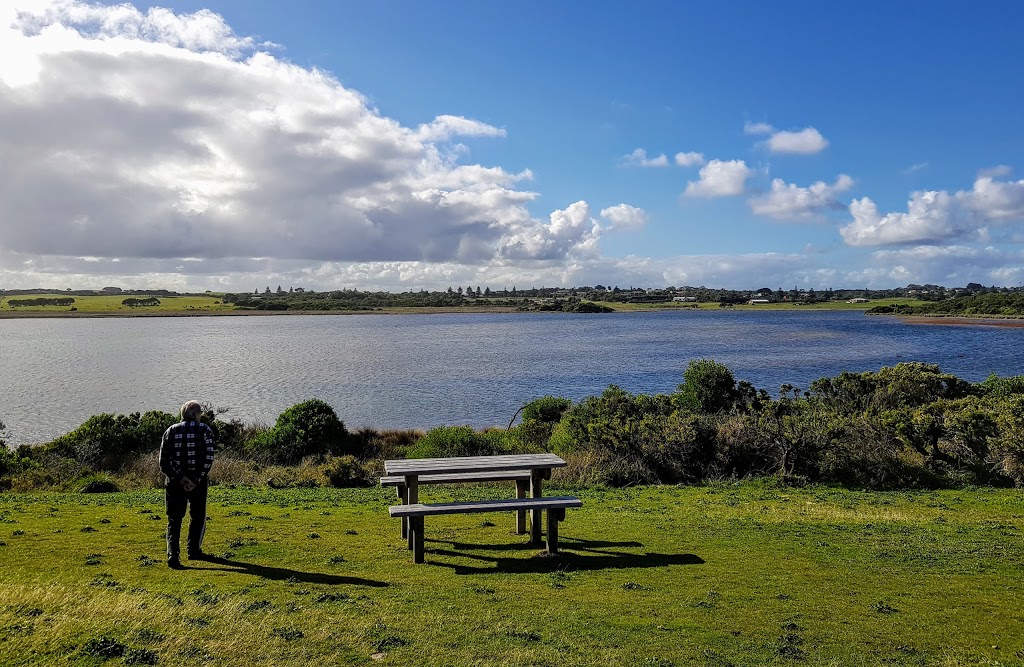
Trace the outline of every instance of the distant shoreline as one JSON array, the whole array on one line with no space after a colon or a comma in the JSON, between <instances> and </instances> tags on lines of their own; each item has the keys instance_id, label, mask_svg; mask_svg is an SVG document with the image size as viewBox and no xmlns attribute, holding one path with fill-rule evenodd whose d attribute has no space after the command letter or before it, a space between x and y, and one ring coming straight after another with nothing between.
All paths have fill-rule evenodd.
<instances>
[{"instance_id":1,"label":"distant shoreline","mask_svg":"<svg viewBox=\"0 0 1024 667\"><path fill-rule=\"evenodd\" d=\"M1024 328L1024 318L1009 316L973 316L969 317L937 315L919 315L915 316L902 316L897 318L908 324L919 324L961 326L991 326L1009 328Z\"/></svg>"}]
</instances>

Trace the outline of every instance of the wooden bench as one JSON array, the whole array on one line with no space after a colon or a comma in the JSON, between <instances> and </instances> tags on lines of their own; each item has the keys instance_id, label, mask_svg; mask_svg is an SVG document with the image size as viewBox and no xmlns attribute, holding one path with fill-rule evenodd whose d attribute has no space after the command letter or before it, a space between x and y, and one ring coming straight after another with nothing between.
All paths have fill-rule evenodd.
<instances>
[{"instance_id":1,"label":"wooden bench","mask_svg":"<svg viewBox=\"0 0 1024 667\"><path fill-rule=\"evenodd\" d=\"M492 482L501 481L514 481L516 485L516 498L526 498L530 487L531 470L506 470L481 472L440 474L419 476L418 484L446 484ZM404 476L395 475L381 477L380 482L382 486L392 486L396 487L399 500L404 503L407 497L407 491ZM526 509L517 510L516 533L521 534L526 533ZM407 518L403 518L401 529L401 538L408 538L408 527Z\"/></svg>"},{"instance_id":2,"label":"wooden bench","mask_svg":"<svg viewBox=\"0 0 1024 667\"><path fill-rule=\"evenodd\" d=\"M577 508L582 506L582 500L571 496L560 497L516 498L503 500L471 501L425 504L418 503L398 505L389 507L390 516L408 519L410 538L415 563L422 563L424 559L424 517L430 515L439 515L509 511L545 511L547 520L546 549L549 554L557 553L558 523L564 519L566 508Z\"/></svg>"}]
</instances>

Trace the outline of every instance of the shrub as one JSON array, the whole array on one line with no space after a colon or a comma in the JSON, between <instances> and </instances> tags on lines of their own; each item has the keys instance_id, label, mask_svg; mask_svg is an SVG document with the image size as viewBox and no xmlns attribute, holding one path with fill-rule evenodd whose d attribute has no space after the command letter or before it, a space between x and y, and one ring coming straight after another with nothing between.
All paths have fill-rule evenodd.
<instances>
[{"instance_id":1,"label":"shrub","mask_svg":"<svg viewBox=\"0 0 1024 667\"><path fill-rule=\"evenodd\" d=\"M673 396L673 402L680 407L687 409L699 414L711 414L726 411L732 408L737 398L736 382L732 373L726 366L709 359L690 360L684 375L684 383L680 384L677 391Z\"/></svg>"},{"instance_id":2,"label":"shrub","mask_svg":"<svg viewBox=\"0 0 1024 667\"><path fill-rule=\"evenodd\" d=\"M115 493L121 490L118 485L108 474L97 473L88 476L80 480L76 490L80 493Z\"/></svg>"},{"instance_id":3,"label":"shrub","mask_svg":"<svg viewBox=\"0 0 1024 667\"><path fill-rule=\"evenodd\" d=\"M434 458L489 455L505 452L503 431L492 431L487 434L479 433L469 426L440 426L427 431L407 453L407 458Z\"/></svg>"},{"instance_id":4,"label":"shrub","mask_svg":"<svg viewBox=\"0 0 1024 667\"><path fill-rule=\"evenodd\" d=\"M325 462L321 464L320 469L331 486L336 488L353 487L365 487L373 485L373 481L354 456L348 455L337 457L329 457Z\"/></svg>"},{"instance_id":5,"label":"shrub","mask_svg":"<svg viewBox=\"0 0 1024 667\"><path fill-rule=\"evenodd\" d=\"M47 445L46 449L73 459L99 470L116 471L136 455L152 451L159 448L162 435L169 426L178 421L174 415L160 411L150 411L143 414L135 413L128 415L101 414L92 416L75 430L56 439Z\"/></svg>"},{"instance_id":6,"label":"shrub","mask_svg":"<svg viewBox=\"0 0 1024 667\"><path fill-rule=\"evenodd\" d=\"M557 423L565 412L573 405L571 400L564 398L547 395L527 403L522 410L522 421L527 422L540 422L550 424Z\"/></svg>"},{"instance_id":7,"label":"shrub","mask_svg":"<svg viewBox=\"0 0 1024 667\"><path fill-rule=\"evenodd\" d=\"M258 434L246 443L245 448L251 454L263 460L286 464L293 464L308 456L320 456L328 454L350 454L352 443L346 428L330 405L319 399L312 399L287 408L278 418L273 428Z\"/></svg>"}]
</instances>

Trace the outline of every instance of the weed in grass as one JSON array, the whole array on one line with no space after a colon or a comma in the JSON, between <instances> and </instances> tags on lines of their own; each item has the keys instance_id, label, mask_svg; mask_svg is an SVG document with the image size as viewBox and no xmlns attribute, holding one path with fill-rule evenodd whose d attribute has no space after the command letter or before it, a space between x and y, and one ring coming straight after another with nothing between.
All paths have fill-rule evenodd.
<instances>
[{"instance_id":1,"label":"weed in grass","mask_svg":"<svg viewBox=\"0 0 1024 667\"><path fill-rule=\"evenodd\" d=\"M80 529L80 532L87 533L96 532L97 529L87 525Z\"/></svg>"},{"instance_id":2,"label":"weed in grass","mask_svg":"<svg viewBox=\"0 0 1024 667\"><path fill-rule=\"evenodd\" d=\"M161 516L157 514L152 514L149 516L149 520L155 521L159 521L163 519Z\"/></svg>"},{"instance_id":3,"label":"weed in grass","mask_svg":"<svg viewBox=\"0 0 1024 667\"><path fill-rule=\"evenodd\" d=\"M777 595L776 594L776 599L780 600L781 601L785 601L793 599L791 595L785 593L781 593Z\"/></svg>"},{"instance_id":4,"label":"weed in grass","mask_svg":"<svg viewBox=\"0 0 1024 667\"><path fill-rule=\"evenodd\" d=\"M707 667L734 667L734 663L730 661L723 655L711 649L704 649L701 654Z\"/></svg>"},{"instance_id":5,"label":"weed in grass","mask_svg":"<svg viewBox=\"0 0 1024 667\"><path fill-rule=\"evenodd\" d=\"M156 643L161 642L165 639L165 635L158 631L148 628L139 628L134 634L134 638L141 643Z\"/></svg>"},{"instance_id":6,"label":"weed in grass","mask_svg":"<svg viewBox=\"0 0 1024 667\"><path fill-rule=\"evenodd\" d=\"M495 524L489 520L483 520L478 526L482 528L491 527L495 526Z\"/></svg>"},{"instance_id":7,"label":"weed in grass","mask_svg":"<svg viewBox=\"0 0 1024 667\"><path fill-rule=\"evenodd\" d=\"M327 559L327 564L335 565L340 564L346 562L345 556L338 555L334 555Z\"/></svg>"},{"instance_id":8,"label":"weed in grass","mask_svg":"<svg viewBox=\"0 0 1024 667\"><path fill-rule=\"evenodd\" d=\"M483 586L471 586L470 589L473 593L484 595L490 595L495 593L495 589L489 587Z\"/></svg>"},{"instance_id":9,"label":"weed in grass","mask_svg":"<svg viewBox=\"0 0 1024 667\"><path fill-rule=\"evenodd\" d=\"M139 561L139 567L149 567L154 565L155 561L147 555L140 555L137 560Z\"/></svg>"},{"instance_id":10,"label":"weed in grass","mask_svg":"<svg viewBox=\"0 0 1024 667\"><path fill-rule=\"evenodd\" d=\"M538 633L531 631L508 630L505 634L510 638L528 641L538 642L542 640L542 636Z\"/></svg>"},{"instance_id":11,"label":"weed in grass","mask_svg":"<svg viewBox=\"0 0 1024 667\"><path fill-rule=\"evenodd\" d=\"M19 529L12 531L12 536L21 536L25 535L25 531L20 529Z\"/></svg>"},{"instance_id":12,"label":"weed in grass","mask_svg":"<svg viewBox=\"0 0 1024 667\"><path fill-rule=\"evenodd\" d=\"M247 604L242 607L242 613L252 613L266 610L271 608L272 604L266 600L258 600Z\"/></svg>"},{"instance_id":13,"label":"weed in grass","mask_svg":"<svg viewBox=\"0 0 1024 667\"><path fill-rule=\"evenodd\" d=\"M43 609L22 604L12 605L11 609L14 615L18 616L31 618L39 616L43 614Z\"/></svg>"},{"instance_id":14,"label":"weed in grass","mask_svg":"<svg viewBox=\"0 0 1024 667\"><path fill-rule=\"evenodd\" d=\"M358 532L352 529L349 529L345 531L346 536L347 535L358 535Z\"/></svg>"},{"instance_id":15,"label":"weed in grass","mask_svg":"<svg viewBox=\"0 0 1024 667\"><path fill-rule=\"evenodd\" d=\"M274 628L271 633L274 636L282 639L286 641L295 641L304 638L304 633L300 630L293 628L285 628Z\"/></svg>"},{"instance_id":16,"label":"weed in grass","mask_svg":"<svg viewBox=\"0 0 1024 667\"><path fill-rule=\"evenodd\" d=\"M158 657L157 653L151 650L143 648L131 648L124 654L124 663L127 665L156 665L158 661Z\"/></svg>"},{"instance_id":17,"label":"weed in grass","mask_svg":"<svg viewBox=\"0 0 1024 667\"><path fill-rule=\"evenodd\" d=\"M199 628L203 628L208 627L211 623L209 620L201 617L188 617L184 619L184 623L189 626Z\"/></svg>"},{"instance_id":18,"label":"weed in grass","mask_svg":"<svg viewBox=\"0 0 1024 667\"><path fill-rule=\"evenodd\" d=\"M102 524L107 524L111 523L110 519L106 518L104 518L100 520L101 525Z\"/></svg>"},{"instance_id":19,"label":"weed in grass","mask_svg":"<svg viewBox=\"0 0 1024 667\"><path fill-rule=\"evenodd\" d=\"M321 536L317 533L315 532L311 532L306 535L310 539L320 539Z\"/></svg>"},{"instance_id":20,"label":"weed in grass","mask_svg":"<svg viewBox=\"0 0 1024 667\"><path fill-rule=\"evenodd\" d=\"M0 540L0 547L4 547L7 546L6 542Z\"/></svg>"},{"instance_id":21,"label":"weed in grass","mask_svg":"<svg viewBox=\"0 0 1024 667\"><path fill-rule=\"evenodd\" d=\"M98 565L102 563L103 555L98 553L94 553L86 556L85 559L85 565Z\"/></svg>"},{"instance_id":22,"label":"weed in grass","mask_svg":"<svg viewBox=\"0 0 1024 667\"><path fill-rule=\"evenodd\" d=\"M34 626L30 623L15 623L3 627L0 631L0 639L5 639L10 636L27 636L34 633Z\"/></svg>"},{"instance_id":23,"label":"weed in grass","mask_svg":"<svg viewBox=\"0 0 1024 667\"><path fill-rule=\"evenodd\" d=\"M191 591L191 595L195 598L197 604L201 606L213 606L217 604L220 599L217 595L210 592L203 588L198 588Z\"/></svg>"},{"instance_id":24,"label":"weed in grass","mask_svg":"<svg viewBox=\"0 0 1024 667\"><path fill-rule=\"evenodd\" d=\"M624 590L636 591L643 590L649 590L646 586L630 581L621 585Z\"/></svg>"},{"instance_id":25,"label":"weed in grass","mask_svg":"<svg viewBox=\"0 0 1024 667\"><path fill-rule=\"evenodd\" d=\"M789 622L782 626L782 629L788 633L793 633L801 631L803 628L794 622Z\"/></svg>"},{"instance_id":26,"label":"weed in grass","mask_svg":"<svg viewBox=\"0 0 1024 667\"><path fill-rule=\"evenodd\" d=\"M871 605L872 609L877 613L884 614L892 614L897 612L898 610L890 605L884 601L878 601Z\"/></svg>"},{"instance_id":27,"label":"weed in grass","mask_svg":"<svg viewBox=\"0 0 1024 667\"><path fill-rule=\"evenodd\" d=\"M140 514L152 514L153 512L153 510L146 508L143 509L139 511Z\"/></svg>"},{"instance_id":28,"label":"weed in grass","mask_svg":"<svg viewBox=\"0 0 1024 667\"><path fill-rule=\"evenodd\" d=\"M803 660L806 656L806 652L799 647L804 641L802 637L795 633L787 633L780 638L776 646L776 654L784 658L798 660Z\"/></svg>"},{"instance_id":29,"label":"weed in grass","mask_svg":"<svg viewBox=\"0 0 1024 667\"><path fill-rule=\"evenodd\" d=\"M183 648L178 655L183 659L205 662L209 661L213 659L213 655L206 651L202 647L195 645L191 645Z\"/></svg>"},{"instance_id":30,"label":"weed in grass","mask_svg":"<svg viewBox=\"0 0 1024 667\"><path fill-rule=\"evenodd\" d=\"M99 575L89 582L89 586L101 588L117 588L120 584L118 581L114 580L111 574L108 573L104 573Z\"/></svg>"},{"instance_id":31,"label":"weed in grass","mask_svg":"<svg viewBox=\"0 0 1024 667\"><path fill-rule=\"evenodd\" d=\"M90 638L82 647L82 652L88 655L101 658L106 660L123 656L128 648L126 645L109 636L103 636L96 638Z\"/></svg>"},{"instance_id":32,"label":"weed in grass","mask_svg":"<svg viewBox=\"0 0 1024 667\"><path fill-rule=\"evenodd\" d=\"M238 532L253 532L257 529L253 526L251 525L245 525L238 528L237 529Z\"/></svg>"},{"instance_id":33,"label":"weed in grass","mask_svg":"<svg viewBox=\"0 0 1024 667\"><path fill-rule=\"evenodd\" d=\"M158 599L164 600L168 602L173 606L181 606L185 603L182 598L176 595L161 592L154 595Z\"/></svg>"},{"instance_id":34,"label":"weed in grass","mask_svg":"<svg viewBox=\"0 0 1024 667\"><path fill-rule=\"evenodd\" d=\"M314 598L314 602L320 603L350 601L350 596L344 593L321 593Z\"/></svg>"}]
</instances>

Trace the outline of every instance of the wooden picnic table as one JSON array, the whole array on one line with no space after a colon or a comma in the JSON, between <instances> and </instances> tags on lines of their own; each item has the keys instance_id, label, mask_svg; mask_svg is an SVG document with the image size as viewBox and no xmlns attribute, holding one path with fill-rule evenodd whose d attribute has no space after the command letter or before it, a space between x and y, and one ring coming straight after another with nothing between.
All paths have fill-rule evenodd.
<instances>
[{"instance_id":1,"label":"wooden picnic table","mask_svg":"<svg viewBox=\"0 0 1024 667\"><path fill-rule=\"evenodd\" d=\"M401 500L403 505L412 505L419 503L419 477L424 476L448 475L451 482L470 481L480 473L528 471L530 475L529 492L531 498L542 498L543 480L550 479L552 469L566 466L566 462L556 454L534 454L458 457L421 459L401 459L385 461L385 473L390 476L400 476L404 478L404 496ZM531 511L530 541L538 545L541 541L541 509L535 508ZM410 529L407 533L410 549L414 549L414 533Z\"/></svg>"}]
</instances>

